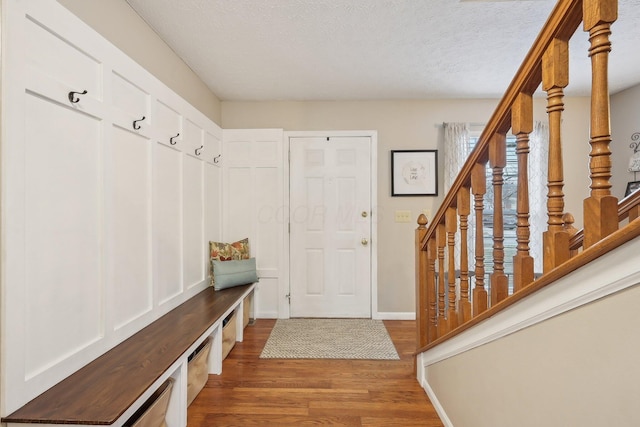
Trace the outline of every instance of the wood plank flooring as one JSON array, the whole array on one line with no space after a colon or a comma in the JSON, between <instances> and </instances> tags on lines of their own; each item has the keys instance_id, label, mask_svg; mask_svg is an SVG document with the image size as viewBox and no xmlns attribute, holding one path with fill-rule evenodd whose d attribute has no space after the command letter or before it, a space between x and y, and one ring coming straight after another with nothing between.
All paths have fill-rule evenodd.
<instances>
[{"instance_id":1,"label":"wood plank flooring","mask_svg":"<svg viewBox=\"0 0 640 427\"><path fill-rule=\"evenodd\" d=\"M401 359L397 361L324 360L300 360L260 359L258 358L276 320L260 319L245 329L244 342L237 343L223 364L223 372L221 376L210 375L207 384L188 409L188 427L231 426L273 426L277 427L298 426L352 426L420 427L443 426L429 400L414 376L412 352L415 348L415 321L384 321Z\"/></svg>"}]
</instances>

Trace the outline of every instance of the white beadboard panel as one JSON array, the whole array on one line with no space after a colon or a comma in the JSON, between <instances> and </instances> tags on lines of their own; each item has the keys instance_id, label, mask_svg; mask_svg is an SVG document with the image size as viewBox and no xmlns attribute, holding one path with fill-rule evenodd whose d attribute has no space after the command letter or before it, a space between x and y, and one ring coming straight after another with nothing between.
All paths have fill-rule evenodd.
<instances>
[{"instance_id":1,"label":"white beadboard panel","mask_svg":"<svg viewBox=\"0 0 640 427\"><path fill-rule=\"evenodd\" d=\"M203 136L204 129L200 126L189 118L185 118L183 122L183 141L184 143L181 148L187 154L191 156L196 156L195 150L204 145Z\"/></svg>"},{"instance_id":2,"label":"white beadboard panel","mask_svg":"<svg viewBox=\"0 0 640 427\"><path fill-rule=\"evenodd\" d=\"M182 153L175 149L155 142L154 149L153 208L154 248L155 272L154 279L158 302L161 305L183 291L182 259Z\"/></svg>"},{"instance_id":3,"label":"white beadboard panel","mask_svg":"<svg viewBox=\"0 0 640 427\"><path fill-rule=\"evenodd\" d=\"M117 298L113 313L114 330L118 330L153 309L151 270L152 251L151 240L151 143L148 139L117 127L113 127L111 140L107 151L106 180L109 184L107 201L107 212L108 266L107 273L109 289Z\"/></svg>"},{"instance_id":4,"label":"white beadboard panel","mask_svg":"<svg viewBox=\"0 0 640 427\"><path fill-rule=\"evenodd\" d=\"M224 153L225 157L225 161L238 166L247 166L252 165L251 161L252 157L251 149L252 147L252 142L244 139L239 139L227 140L227 138L231 138L228 131L225 130L224 134L225 136ZM238 134L237 130L234 134Z\"/></svg>"},{"instance_id":5,"label":"white beadboard panel","mask_svg":"<svg viewBox=\"0 0 640 427\"><path fill-rule=\"evenodd\" d=\"M135 120L141 120L138 124L141 128L149 126L151 119L149 112L149 100L150 96L147 91L117 72L112 71L111 94L113 108L123 113L126 117L127 129L130 129L129 122Z\"/></svg>"},{"instance_id":6,"label":"white beadboard panel","mask_svg":"<svg viewBox=\"0 0 640 427\"><path fill-rule=\"evenodd\" d=\"M65 85L71 90L81 92L86 90L87 94L81 97L90 96L102 100L102 66L101 62L71 42L56 35L54 30L47 28L46 24L35 21L28 17L25 21L25 42L24 51L26 55L26 62L35 69L44 70L48 77ZM63 96L60 101L65 101ZM68 94L60 93L64 96Z\"/></svg>"},{"instance_id":7,"label":"white beadboard panel","mask_svg":"<svg viewBox=\"0 0 640 427\"><path fill-rule=\"evenodd\" d=\"M222 143L221 139L222 135L222 129L216 129L212 132L205 129L204 138L204 148L202 158L209 163L219 166L221 165L221 148Z\"/></svg>"},{"instance_id":8,"label":"white beadboard panel","mask_svg":"<svg viewBox=\"0 0 640 427\"><path fill-rule=\"evenodd\" d=\"M260 279L256 289L254 311L256 318L278 318L279 308L278 304L279 300L278 295L278 283L279 279L275 277L260 277Z\"/></svg>"},{"instance_id":9,"label":"white beadboard panel","mask_svg":"<svg viewBox=\"0 0 640 427\"><path fill-rule=\"evenodd\" d=\"M258 269L265 268L278 268L280 259L280 254L273 250L275 242L279 241L283 224L281 219L275 213L282 208L282 204L278 196L281 189L280 177L281 173L277 168L255 168L255 185L256 189L255 200L257 212L256 229L256 241L254 246L257 266Z\"/></svg>"},{"instance_id":10,"label":"white beadboard panel","mask_svg":"<svg viewBox=\"0 0 640 427\"><path fill-rule=\"evenodd\" d=\"M227 202L223 205L226 212L224 230L226 240L230 241L236 241L246 237L250 238L252 256L254 253L253 247L258 244L254 240L255 218L255 206L254 201L255 191L253 175L253 169L249 167L241 167L229 166L227 173L228 179L226 180L224 188L228 196Z\"/></svg>"},{"instance_id":11,"label":"white beadboard panel","mask_svg":"<svg viewBox=\"0 0 640 427\"><path fill-rule=\"evenodd\" d=\"M205 211L204 215L205 221L205 238L204 240L205 276L209 276L209 261L210 257L209 250L209 242L214 241L218 242L222 241L221 229L222 223L222 216L220 200L221 200L221 169L213 164L205 163L204 170L205 168Z\"/></svg>"},{"instance_id":12,"label":"white beadboard panel","mask_svg":"<svg viewBox=\"0 0 640 427\"><path fill-rule=\"evenodd\" d=\"M191 288L204 280L203 260L204 256L204 204L203 181L204 162L190 156L183 156L183 263L184 267L183 273L185 289Z\"/></svg>"},{"instance_id":13,"label":"white beadboard panel","mask_svg":"<svg viewBox=\"0 0 640 427\"><path fill-rule=\"evenodd\" d=\"M156 100L155 111L155 115L156 135L157 141L163 144L171 145L177 148L179 147L182 139L182 116L175 108L160 100ZM173 144L171 144L172 138L173 138Z\"/></svg>"},{"instance_id":14,"label":"white beadboard panel","mask_svg":"<svg viewBox=\"0 0 640 427\"><path fill-rule=\"evenodd\" d=\"M286 293L280 287L283 280L284 238L287 226L286 217L287 208L284 199L284 174L283 131L279 129L254 129L250 130L223 130L223 227L223 240L230 242L249 237L252 256L256 257L260 282L258 287L260 296L256 295L256 316L261 317L279 317L281 308L286 305Z\"/></svg>"},{"instance_id":15,"label":"white beadboard panel","mask_svg":"<svg viewBox=\"0 0 640 427\"><path fill-rule=\"evenodd\" d=\"M281 166L281 151L282 141L264 138L256 140L252 146L251 155L253 164L260 167L266 167L277 168Z\"/></svg>"},{"instance_id":16,"label":"white beadboard panel","mask_svg":"<svg viewBox=\"0 0 640 427\"><path fill-rule=\"evenodd\" d=\"M24 129L25 141L25 208L24 228L25 290L24 320L26 327L24 339L25 378L29 379L103 337L103 302L101 253L101 168L100 161L101 139L101 122L38 97L26 95ZM72 121L74 126L65 126Z\"/></svg>"},{"instance_id":17,"label":"white beadboard panel","mask_svg":"<svg viewBox=\"0 0 640 427\"><path fill-rule=\"evenodd\" d=\"M207 236L220 237L221 169L207 156L212 170L205 172L205 159L185 147L183 129L186 118L192 123L189 140L195 149L203 144L203 135L211 136L208 141L219 153L223 130L62 6L51 0L2 0L3 80L12 83L2 87L1 203L3 231L0 235L3 257L0 321L2 371L0 393L2 415L10 413L206 287ZM133 121L143 117L139 130L133 129ZM169 141L180 132L174 147ZM219 182L209 189L208 181Z\"/></svg>"}]
</instances>

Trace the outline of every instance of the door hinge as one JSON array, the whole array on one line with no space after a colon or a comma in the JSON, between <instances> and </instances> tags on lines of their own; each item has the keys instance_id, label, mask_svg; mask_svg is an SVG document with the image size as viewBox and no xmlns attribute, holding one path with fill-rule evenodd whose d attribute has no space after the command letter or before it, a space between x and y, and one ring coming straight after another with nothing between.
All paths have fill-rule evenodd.
<instances>
[{"instance_id":1,"label":"door hinge","mask_svg":"<svg viewBox=\"0 0 640 427\"><path fill-rule=\"evenodd\" d=\"M291 225L289 221L288 226L288 232L290 235L291 231Z\"/></svg>"}]
</instances>

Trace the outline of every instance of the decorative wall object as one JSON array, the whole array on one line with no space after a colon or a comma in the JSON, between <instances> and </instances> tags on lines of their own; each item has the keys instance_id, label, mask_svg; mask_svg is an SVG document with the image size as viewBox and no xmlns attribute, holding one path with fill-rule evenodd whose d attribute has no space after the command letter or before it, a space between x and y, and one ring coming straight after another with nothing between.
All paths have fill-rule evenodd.
<instances>
[{"instance_id":1,"label":"decorative wall object","mask_svg":"<svg viewBox=\"0 0 640 427\"><path fill-rule=\"evenodd\" d=\"M437 150L391 150L391 196L438 196L437 165Z\"/></svg>"}]
</instances>

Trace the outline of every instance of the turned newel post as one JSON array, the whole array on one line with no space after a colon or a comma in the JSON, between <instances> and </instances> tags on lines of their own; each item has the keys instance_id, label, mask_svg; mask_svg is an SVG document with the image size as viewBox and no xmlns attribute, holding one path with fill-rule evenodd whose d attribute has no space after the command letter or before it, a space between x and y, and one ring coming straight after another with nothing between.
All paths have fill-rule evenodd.
<instances>
[{"instance_id":1,"label":"turned newel post","mask_svg":"<svg viewBox=\"0 0 640 427\"><path fill-rule=\"evenodd\" d=\"M548 190L547 207L548 215L548 230L543 233L543 269L545 273L570 259L569 240L569 235L564 229L563 215L564 211L562 142L561 141L561 120L564 109L563 98L564 94L563 90L569 83L569 73L568 42L564 40L554 39L543 56L542 63L542 89L547 92L547 112L549 121Z\"/></svg>"},{"instance_id":2,"label":"turned newel post","mask_svg":"<svg viewBox=\"0 0 640 427\"><path fill-rule=\"evenodd\" d=\"M476 164L473 169L471 178L472 188L472 192L474 196L474 203L476 231L475 238L475 285L473 291L473 317L487 309L488 305L488 295L485 286L484 249L483 215L484 205L484 196L486 192L486 170L484 164Z\"/></svg>"},{"instance_id":3,"label":"turned newel post","mask_svg":"<svg viewBox=\"0 0 640 427\"><path fill-rule=\"evenodd\" d=\"M617 0L583 0L583 16L584 30L589 32L590 47L589 51L592 67L592 75L590 141L591 148L590 157L590 171L591 187L590 196L584 202L584 248L588 248L613 232L618 228L617 206L618 202L617 198L611 195L611 154L609 146L611 141L610 118L610 103L608 85L608 57L611 50L611 43L609 37L611 33L611 25L617 18Z\"/></svg>"},{"instance_id":4,"label":"turned newel post","mask_svg":"<svg viewBox=\"0 0 640 427\"><path fill-rule=\"evenodd\" d=\"M503 172L506 165L506 134L495 134L490 142L489 151L489 159L492 170L492 184L494 197L493 204L493 257L494 265L490 280L491 294L491 304L493 305L500 301L508 297L508 279L504 272L504 229L502 197L503 193L504 176Z\"/></svg>"},{"instance_id":5,"label":"turned newel post","mask_svg":"<svg viewBox=\"0 0 640 427\"><path fill-rule=\"evenodd\" d=\"M516 136L516 150L518 167L517 188L517 226L516 230L517 246L517 252L513 259L514 277L514 291L518 291L533 281L534 277L534 259L530 256L529 247L530 238L529 215L528 165L529 143L529 135L533 130L533 104L531 95L520 92L512 108L512 131Z\"/></svg>"},{"instance_id":6,"label":"turned newel post","mask_svg":"<svg viewBox=\"0 0 640 427\"><path fill-rule=\"evenodd\" d=\"M426 226L428 221L425 215L421 214L417 219L418 226L415 232L415 252L416 257L415 261L416 283L416 310L417 338L418 348L422 347L428 343L428 323L429 315L428 310L429 304L428 271L427 273L428 259L428 253L422 247L422 241L426 235L427 230Z\"/></svg>"}]
</instances>

